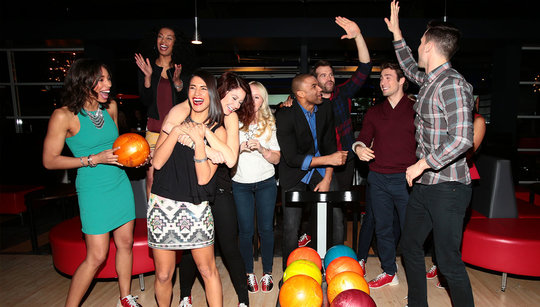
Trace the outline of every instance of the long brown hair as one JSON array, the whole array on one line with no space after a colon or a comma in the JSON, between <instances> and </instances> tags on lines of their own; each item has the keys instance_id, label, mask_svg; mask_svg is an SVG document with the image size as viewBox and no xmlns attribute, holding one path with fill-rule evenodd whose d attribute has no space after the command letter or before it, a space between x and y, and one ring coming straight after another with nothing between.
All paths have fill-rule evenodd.
<instances>
[{"instance_id":1,"label":"long brown hair","mask_svg":"<svg viewBox=\"0 0 540 307\"><path fill-rule=\"evenodd\" d=\"M215 77L211 73L203 69L199 69L195 71L190 79L190 83L192 78L196 76L201 78L206 84L208 90L210 101L208 115L207 119L205 123L208 127L212 127L215 124L222 125L224 116L220 100L218 94L217 86ZM191 108L191 101L190 106Z\"/></svg>"},{"instance_id":2,"label":"long brown hair","mask_svg":"<svg viewBox=\"0 0 540 307\"><path fill-rule=\"evenodd\" d=\"M238 88L241 88L246 94L244 101L236 112L238 116L240 123L247 125L254 120L255 112L254 112L252 96L250 87L246 80L241 77L233 72L224 72L219 78L217 82L218 86L218 91L220 99L222 99L226 96L228 91Z\"/></svg>"}]
</instances>

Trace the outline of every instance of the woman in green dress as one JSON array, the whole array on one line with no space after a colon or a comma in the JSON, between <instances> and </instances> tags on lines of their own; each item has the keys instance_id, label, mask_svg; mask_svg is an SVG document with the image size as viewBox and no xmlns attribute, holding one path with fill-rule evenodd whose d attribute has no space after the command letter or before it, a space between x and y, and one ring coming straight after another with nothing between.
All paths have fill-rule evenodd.
<instances>
[{"instance_id":1,"label":"woman in green dress","mask_svg":"<svg viewBox=\"0 0 540 307\"><path fill-rule=\"evenodd\" d=\"M65 306L78 306L89 287L96 273L107 257L111 230L116 246L116 270L118 275L120 296L118 306L139 306L130 294L131 288L133 232L135 213L133 192L127 175L118 162L112 146L118 136L117 119L118 111L116 103L110 99L111 78L107 67L98 61L90 59L81 59L74 62L66 76L62 100L63 106L55 110L50 119L43 149L43 164L48 169L70 169L77 168L76 186L82 225L87 251L86 258L79 266L73 276L66 301ZM68 145L74 157L61 155L64 143Z\"/></svg>"}]
</instances>

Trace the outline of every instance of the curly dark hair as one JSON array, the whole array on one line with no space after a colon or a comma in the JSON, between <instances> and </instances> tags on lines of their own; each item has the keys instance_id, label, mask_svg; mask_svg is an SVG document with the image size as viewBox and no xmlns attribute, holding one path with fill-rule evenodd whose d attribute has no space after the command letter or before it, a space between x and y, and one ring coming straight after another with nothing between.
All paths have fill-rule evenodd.
<instances>
[{"instance_id":1,"label":"curly dark hair","mask_svg":"<svg viewBox=\"0 0 540 307\"><path fill-rule=\"evenodd\" d=\"M177 27L173 25L166 25L162 24L155 27L145 34L137 49L142 54L144 58L149 58L152 63L158 58L159 54L156 41L160 30L166 28L173 31L176 39L173 47L171 56L173 64L182 64L182 75L188 76L199 67L198 66L195 53L188 37Z\"/></svg>"},{"instance_id":2,"label":"curly dark hair","mask_svg":"<svg viewBox=\"0 0 540 307\"><path fill-rule=\"evenodd\" d=\"M75 114L79 113L88 99L89 97L98 98L97 93L93 90L101 78L101 67L105 68L110 73L109 69L103 62L93 59L87 58L83 58L75 61L67 72L64 83L64 87L61 98L62 105L67 106L68 109ZM110 101L109 99L104 103L100 103L100 108L105 109L109 108Z\"/></svg>"},{"instance_id":3,"label":"curly dark hair","mask_svg":"<svg viewBox=\"0 0 540 307\"><path fill-rule=\"evenodd\" d=\"M250 87L246 80L233 72L224 72L219 78L217 82L218 86L218 91L220 99L223 99L226 95L228 91L238 88L241 88L246 93L246 97L238 110L236 110L239 120L243 125L248 125L255 119L255 115L252 96Z\"/></svg>"}]
</instances>

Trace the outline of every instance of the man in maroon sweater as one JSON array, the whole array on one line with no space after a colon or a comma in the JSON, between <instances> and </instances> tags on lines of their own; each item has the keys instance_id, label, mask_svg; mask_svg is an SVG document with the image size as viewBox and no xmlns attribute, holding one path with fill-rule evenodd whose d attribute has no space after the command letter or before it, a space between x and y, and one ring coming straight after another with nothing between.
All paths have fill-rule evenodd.
<instances>
[{"instance_id":1,"label":"man in maroon sweater","mask_svg":"<svg viewBox=\"0 0 540 307\"><path fill-rule=\"evenodd\" d=\"M396 244L393 231L394 210L396 210L401 230L404 224L406 208L409 196L405 174L407 167L416 162L416 149L413 102L404 93L407 83L403 73L398 64L392 63L386 63L381 66L380 88L386 99L381 103L370 108L364 117L362 129L352 148L360 160L369 162L368 187L370 195L370 204L375 222L375 232L377 239L378 252L383 272L367 284L372 288L378 288L388 285L398 285L396 258Z\"/></svg>"}]
</instances>

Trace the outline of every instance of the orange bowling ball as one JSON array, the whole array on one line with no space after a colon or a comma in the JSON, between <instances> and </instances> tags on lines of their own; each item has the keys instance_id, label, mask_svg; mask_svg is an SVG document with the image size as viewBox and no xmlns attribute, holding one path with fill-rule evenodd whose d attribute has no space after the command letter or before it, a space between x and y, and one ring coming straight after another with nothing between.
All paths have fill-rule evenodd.
<instances>
[{"instance_id":1,"label":"orange bowling ball","mask_svg":"<svg viewBox=\"0 0 540 307\"><path fill-rule=\"evenodd\" d=\"M335 259L329 264L326 270L326 280L328 284L337 274L347 271L352 271L357 273L363 276L364 273L359 263L354 259L350 257L346 256L342 256Z\"/></svg>"},{"instance_id":2,"label":"orange bowling ball","mask_svg":"<svg viewBox=\"0 0 540 307\"><path fill-rule=\"evenodd\" d=\"M279 292L279 302L281 307L299 307L303 306L316 307L320 307L323 302L323 294L321 286L317 281L310 277L305 275L296 275L284 282Z\"/></svg>"},{"instance_id":3,"label":"orange bowling ball","mask_svg":"<svg viewBox=\"0 0 540 307\"><path fill-rule=\"evenodd\" d=\"M299 247L297 248L291 252L287 259L287 266L288 266L293 262L300 259L312 261L319 269L319 271L322 267L322 261L320 256L317 252L317 251L312 248L308 247Z\"/></svg>"},{"instance_id":4,"label":"orange bowling ball","mask_svg":"<svg viewBox=\"0 0 540 307\"><path fill-rule=\"evenodd\" d=\"M332 279L328 285L327 292L328 299L331 304L337 295L346 290L353 289L357 289L363 291L369 295L370 293L369 285L365 280L363 276L355 272L350 271L346 271L338 274Z\"/></svg>"},{"instance_id":5,"label":"orange bowling ball","mask_svg":"<svg viewBox=\"0 0 540 307\"><path fill-rule=\"evenodd\" d=\"M148 143L144 137L138 134L134 133L126 133L121 135L117 138L113 144L113 148L121 147L114 152L115 155L118 155L118 162L124 166L129 167L136 167L141 165L145 162L148 157L150 153L150 148Z\"/></svg>"}]
</instances>

